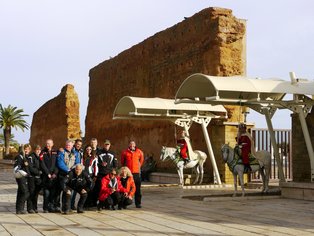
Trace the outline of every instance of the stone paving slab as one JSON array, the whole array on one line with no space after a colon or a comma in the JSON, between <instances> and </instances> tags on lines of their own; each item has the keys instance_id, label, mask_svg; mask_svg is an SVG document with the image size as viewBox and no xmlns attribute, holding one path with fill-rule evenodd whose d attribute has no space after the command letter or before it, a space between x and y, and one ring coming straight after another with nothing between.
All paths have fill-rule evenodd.
<instances>
[{"instance_id":1,"label":"stone paving slab","mask_svg":"<svg viewBox=\"0 0 314 236\"><path fill-rule=\"evenodd\" d=\"M229 187L219 188L209 188L183 189L177 186L170 185L166 187L156 187L149 185L143 188L143 209L138 209L131 205L127 210L115 211L104 210L100 212L95 210L87 211L83 214L73 213L69 215L42 212L42 196L39 200L40 214L15 215L15 206L16 190L17 186L10 170L4 169L0 167L0 235L56 235L60 236L67 235L147 235L151 236L160 235L171 235L175 236L190 235L290 235L314 235L314 201L287 199L277 196L252 196L244 198L240 197L233 198L221 196L225 194L231 195L233 190ZM255 193L261 190L247 189L247 193Z\"/></svg>"}]
</instances>

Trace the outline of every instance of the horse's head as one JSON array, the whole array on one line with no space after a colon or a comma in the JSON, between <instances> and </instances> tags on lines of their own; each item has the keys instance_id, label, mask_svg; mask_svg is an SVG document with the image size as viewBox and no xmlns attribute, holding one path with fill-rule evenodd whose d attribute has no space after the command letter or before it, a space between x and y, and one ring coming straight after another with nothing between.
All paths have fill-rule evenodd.
<instances>
[{"instance_id":1,"label":"horse's head","mask_svg":"<svg viewBox=\"0 0 314 236\"><path fill-rule=\"evenodd\" d=\"M222 145L221 149L222 157L224 162L227 162L228 158L230 154L230 150L232 150L232 148L227 144L223 144L225 145Z\"/></svg>"},{"instance_id":2,"label":"horse's head","mask_svg":"<svg viewBox=\"0 0 314 236\"><path fill-rule=\"evenodd\" d=\"M162 146L160 158L161 161L166 161L164 160L169 159L174 160L176 157L176 148Z\"/></svg>"},{"instance_id":3,"label":"horse's head","mask_svg":"<svg viewBox=\"0 0 314 236\"><path fill-rule=\"evenodd\" d=\"M164 161L166 158L167 157L166 152L166 147L164 146L162 146L160 158L161 161Z\"/></svg>"}]
</instances>

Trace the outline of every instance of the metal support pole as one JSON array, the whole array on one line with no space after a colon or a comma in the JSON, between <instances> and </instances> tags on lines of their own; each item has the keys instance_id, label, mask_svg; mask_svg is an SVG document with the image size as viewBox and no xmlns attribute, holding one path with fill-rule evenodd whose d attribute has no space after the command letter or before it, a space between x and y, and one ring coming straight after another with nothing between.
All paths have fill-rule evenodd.
<instances>
[{"instance_id":1,"label":"metal support pole","mask_svg":"<svg viewBox=\"0 0 314 236\"><path fill-rule=\"evenodd\" d=\"M221 181L219 173L216 162L214 156L213 150L212 147L207 130L207 128L206 128L209 122L207 124L203 118L201 124L204 136L208 150L212 165L213 166L214 174L216 178L219 185L221 185Z\"/></svg>"},{"instance_id":2,"label":"metal support pole","mask_svg":"<svg viewBox=\"0 0 314 236\"><path fill-rule=\"evenodd\" d=\"M277 164L278 168L278 172L280 181L285 182L285 179L283 171L282 163L279 156L279 151L275 137L275 136L271 120L270 116L269 111L268 109L264 109L264 116L265 114L267 124L270 137L274 152L274 154Z\"/></svg>"},{"instance_id":3,"label":"metal support pole","mask_svg":"<svg viewBox=\"0 0 314 236\"><path fill-rule=\"evenodd\" d=\"M298 110L299 118L301 125L303 133L307 148L308 154L310 159L311 171L311 182L314 182L314 155L313 148L311 140L308 129L305 118L304 113L301 107L298 107L297 110Z\"/></svg>"}]
</instances>

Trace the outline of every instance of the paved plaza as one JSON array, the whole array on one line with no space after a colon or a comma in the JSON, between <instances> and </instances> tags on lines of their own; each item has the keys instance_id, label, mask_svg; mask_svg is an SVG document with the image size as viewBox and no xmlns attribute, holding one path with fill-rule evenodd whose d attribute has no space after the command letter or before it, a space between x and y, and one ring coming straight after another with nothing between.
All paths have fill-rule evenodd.
<instances>
[{"instance_id":1,"label":"paved plaza","mask_svg":"<svg viewBox=\"0 0 314 236\"><path fill-rule=\"evenodd\" d=\"M176 186L143 186L143 209L138 209L133 206L125 210L104 210L98 213L96 209L80 214L74 213L67 215L52 213L42 213L42 197L40 197L40 212L37 214L15 215L16 182L13 178L11 169L2 168L0 170L0 235L59 235L84 235L88 236L99 235L191 235L314 235L314 201L284 199L277 195L242 197L235 198L222 196L222 194L231 194L232 189L228 188L220 189L215 188L209 189L183 189ZM247 190L252 194L261 190Z\"/></svg>"}]
</instances>

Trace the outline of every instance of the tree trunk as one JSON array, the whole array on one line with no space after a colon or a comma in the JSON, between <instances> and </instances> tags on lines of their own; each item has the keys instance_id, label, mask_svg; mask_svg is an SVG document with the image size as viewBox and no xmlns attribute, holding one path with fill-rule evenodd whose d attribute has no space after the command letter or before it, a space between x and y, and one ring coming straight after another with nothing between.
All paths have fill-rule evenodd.
<instances>
[{"instance_id":1,"label":"tree trunk","mask_svg":"<svg viewBox=\"0 0 314 236\"><path fill-rule=\"evenodd\" d=\"M6 127L6 129L5 127L3 131L4 133L4 138L5 152L5 156L9 155L10 147L10 143L11 131L11 127Z\"/></svg>"}]
</instances>

